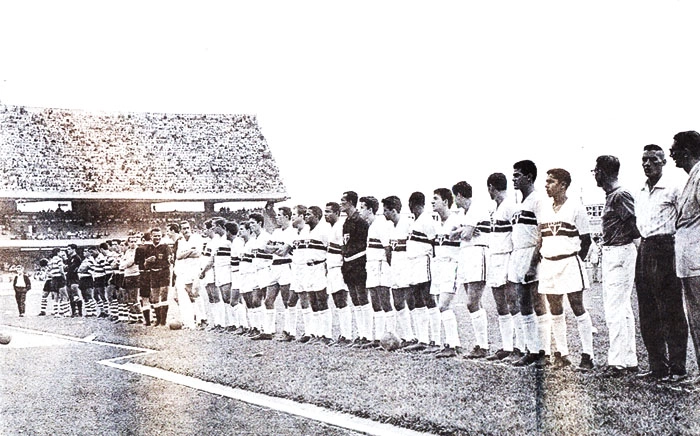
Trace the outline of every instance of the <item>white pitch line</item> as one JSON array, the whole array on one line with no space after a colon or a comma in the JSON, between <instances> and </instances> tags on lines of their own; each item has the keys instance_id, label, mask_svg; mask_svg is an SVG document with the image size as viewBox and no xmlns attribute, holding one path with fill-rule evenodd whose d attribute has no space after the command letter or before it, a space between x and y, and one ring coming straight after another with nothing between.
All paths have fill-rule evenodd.
<instances>
[{"instance_id":1,"label":"white pitch line","mask_svg":"<svg viewBox=\"0 0 700 436\"><path fill-rule=\"evenodd\" d=\"M133 372L167 381L202 391L285 413L328 424L332 426L359 432L375 436L417 435L425 436L431 434L416 431L378 422L348 414L329 410L318 406L270 396L214 383L157 368L131 363L117 364L110 359L98 362L107 366Z\"/></svg>"},{"instance_id":2,"label":"white pitch line","mask_svg":"<svg viewBox=\"0 0 700 436\"><path fill-rule=\"evenodd\" d=\"M91 340L12 326L1 326L16 330L59 338L71 341L94 344L135 351L140 353L107 359L97 362L103 365L110 367L142 374L213 394L222 396L261 407L301 417L333 426L375 436L394 436L398 435L417 436L428 436L432 433L420 432L370 420L345 413L334 411L313 405L257 393L218 384L156 368L129 362L121 364L115 362L158 352L155 350Z\"/></svg>"}]
</instances>

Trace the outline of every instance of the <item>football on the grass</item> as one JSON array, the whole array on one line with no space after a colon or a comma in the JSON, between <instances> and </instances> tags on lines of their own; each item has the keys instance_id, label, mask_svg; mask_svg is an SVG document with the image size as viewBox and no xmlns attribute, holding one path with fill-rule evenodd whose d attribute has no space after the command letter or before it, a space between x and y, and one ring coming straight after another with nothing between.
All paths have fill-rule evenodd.
<instances>
[{"instance_id":1,"label":"football on the grass","mask_svg":"<svg viewBox=\"0 0 700 436\"><path fill-rule=\"evenodd\" d=\"M394 333L390 332L386 332L380 340L380 344L383 349L387 351L393 351L399 348L400 340Z\"/></svg>"},{"instance_id":2,"label":"football on the grass","mask_svg":"<svg viewBox=\"0 0 700 436\"><path fill-rule=\"evenodd\" d=\"M0 333L0 344L6 345L10 343L11 339L12 339L10 335L5 333Z\"/></svg>"},{"instance_id":3,"label":"football on the grass","mask_svg":"<svg viewBox=\"0 0 700 436\"><path fill-rule=\"evenodd\" d=\"M182 329L183 325L182 322L178 321L173 321L169 323L169 328L172 330L178 330Z\"/></svg>"}]
</instances>

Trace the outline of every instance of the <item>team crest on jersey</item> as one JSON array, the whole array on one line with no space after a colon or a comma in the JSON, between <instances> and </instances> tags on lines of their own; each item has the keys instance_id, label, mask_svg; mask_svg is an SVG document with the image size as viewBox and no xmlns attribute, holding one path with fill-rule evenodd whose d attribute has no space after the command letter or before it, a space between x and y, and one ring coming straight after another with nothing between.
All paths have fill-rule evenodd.
<instances>
[{"instance_id":1,"label":"team crest on jersey","mask_svg":"<svg viewBox=\"0 0 700 436\"><path fill-rule=\"evenodd\" d=\"M347 245L348 242L350 238L350 234L348 232L347 234L343 234L343 240L345 245Z\"/></svg>"},{"instance_id":2,"label":"team crest on jersey","mask_svg":"<svg viewBox=\"0 0 700 436\"><path fill-rule=\"evenodd\" d=\"M395 250L398 244L398 241L396 240L391 240L390 243L392 250Z\"/></svg>"},{"instance_id":3,"label":"team crest on jersey","mask_svg":"<svg viewBox=\"0 0 700 436\"><path fill-rule=\"evenodd\" d=\"M436 238L435 243L436 241L436 245L443 245L443 242L447 239L446 236L447 235L437 235Z\"/></svg>"},{"instance_id":4,"label":"team crest on jersey","mask_svg":"<svg viewBox=\"0 0 700 436\"><path fill-rule=\"evenodd\" d=\"M547 223L547 226L554 236L556 236L558 232L561 228L561 222L555 222L551 223Z\"/></svg>"}]
</instances>

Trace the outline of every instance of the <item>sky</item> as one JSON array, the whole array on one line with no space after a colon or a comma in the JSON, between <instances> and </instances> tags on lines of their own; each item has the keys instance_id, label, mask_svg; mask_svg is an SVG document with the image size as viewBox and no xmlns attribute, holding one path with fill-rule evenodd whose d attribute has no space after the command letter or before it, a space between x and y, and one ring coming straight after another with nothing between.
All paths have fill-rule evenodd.
<instances>
[{"instance_id":1,"label":"sky","mask_svg":"<svg viewBox=\"0 0 700 436\"><path fill-rule=\"evenodd\" d=\"M432 190L466 180L474 187L475 197L487 199L485 177L496 171L511 176L513 162L531 158L541 171L536 185L542 189L547 168L562 167L572 172L571 196L582 196L587 204L604 200L590 173L597 155L612 154L621 158L621 183L636 191L644 181L641 165L641 147L654 142L668 150L675 132L700 129L699 1L499 1L359 1L347 2L311 1L145 2L0 1L0 101L5 104L110 111L255 114L279 167L293 204L322 205L349 190L379 198L394 194L406 201L413 190L431 196ZM681 183L685 176L669 159L666 172Z\"/></svg>"}]
</instances>

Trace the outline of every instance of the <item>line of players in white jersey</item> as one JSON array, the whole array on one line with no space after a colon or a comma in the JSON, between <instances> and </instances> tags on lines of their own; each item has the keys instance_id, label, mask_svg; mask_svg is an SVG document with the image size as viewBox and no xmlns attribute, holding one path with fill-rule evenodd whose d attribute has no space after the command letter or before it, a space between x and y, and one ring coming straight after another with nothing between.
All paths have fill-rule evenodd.
<instances>
[{"instance_id":1,"label":"line of players in white jersey","mask_svg":"<svg viewBox=\"0 0 700 436\"><path fill-rule=\"evenodd\" d=\"M514 164L513 187L523 195L520 202L507 195L507 177L497 172L487 178L487 191L497 207L472 201L472 186L461 180L450 189L440 188L432 192L432 213L426 211L425 196L418 191L412 194L407 205L414 219L402 215L402 202L396 195L381 199L345 191L340 203L328 202L323 210L318 206L280 207L276 214L277 227L271 234L263 229L264 215L254 213L240 224L222 219L208 221L203 235L194 234L187 222L169 226L170 236L175 240L174 265L175 286L184 327L234 331L257 340L293 341L370 349L390 343L393 336L399 339L395 347L410 352L433 353L437 358L456 357L505 361L517 366L551 364L555 369L570 365L563 300L565 294L576 317L582 348L581 362L575 369L585 371L593 368L592 322L583 304L583 291L589 286L583 260L590 245L587 213L579 201L565 197L572 178L565 169L548 170L545 188L550 200L533 189L538 170L533 162L525 160ZM475 339L471 352L463 352L457 321L451 305L457 291L464 288ZM480 303L485 286L491 287L497 308L501 347L489 355L487 316ZM277 332L275 301L279 294L285 304L281 331ZM298 336L298 306L304 323ZM339 333L333 334L333 315L337 318ZM329 295L334 299L334 309L329 308ZM557 349L550 360L553 344ZM450 210L454 202L459 211Z\"/></svg>"}]
</instances>

